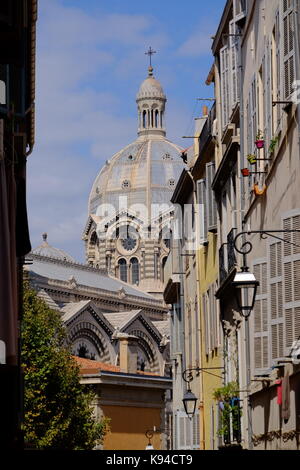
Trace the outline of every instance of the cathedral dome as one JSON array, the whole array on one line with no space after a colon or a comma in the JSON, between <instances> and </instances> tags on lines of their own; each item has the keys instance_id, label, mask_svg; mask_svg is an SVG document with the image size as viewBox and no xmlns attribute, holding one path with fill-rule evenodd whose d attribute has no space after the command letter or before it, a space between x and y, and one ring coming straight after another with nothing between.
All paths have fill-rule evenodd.
<instances>
[{"instance_id":1,"label":"cathedral dome","mask_svg":"<svg viewBox=\"0 0 300 470\"><path fill-rule=\"evenodd\" d=\"M181 157L182 149L167 139L164 127L164 116L166 97L160 84L153 76L153 69L151 65L148 69L148 77L142 82L136 99L138 107L138 137L135 141L119 151L107 162L96 178L90 194L88 212L96 215L98 207L104 204L111 204L117 212L119 208L120 197L127 196L127 208L138 204L146 207L149 221L153 218L151 207L156 204L169 204L177 182L183 168L183 162Z\"/></svg>"},{"instance_id":2,"label":"cathedral dome","mask_svg":"<svg viewBox=\"0 0 300 470\"><path fill-rule=\"evenodd\" d=\"M174 209L171 199L184 166L181 148L167 139L164 121L166 97L160 83L153 77L153 69L150 63L147 78L142 82L136 98L138 114L138 138L112 156L105 164L97 176L91 189L88 206L88 219L83 235L86 247L86 258L88 263L102 269L124 282L138 285L140 289L162 299L164 270L170 246L171 228Z\"/></svg>"},{"instance_id":3,"label":"cathedral dome","mask_svg":"<svg viewBox=\"0 0 300 470\"><path fill-rule=\"evenodd\" d=\"M119 206L119 200L120 196L127 196L127 200L128 208L136 204L142 204L146 206L151 219L151 204L169 204L177 182L182 171L183 163L181 156L182 149L162 136L149 135L138 139L115 154L99 173L93 185L89 201L89 214L96 214L98 207L103 204L112 204L117 210Z\"/></svg>"},{"instance_id":4,"label":"cathedral dome","mask_svg":"<svg viewBox=\"0 0 300 470\"><path fill-rule=\"evenodd\" d=\"M45 233L42 235L43 239L43 243L39 246L30 252L33 254L51 258L75 263L76 262L74 258L73 258L63 250L56 248L50 245L47 241L47 234Z\"/></svg>"}]
</instances>

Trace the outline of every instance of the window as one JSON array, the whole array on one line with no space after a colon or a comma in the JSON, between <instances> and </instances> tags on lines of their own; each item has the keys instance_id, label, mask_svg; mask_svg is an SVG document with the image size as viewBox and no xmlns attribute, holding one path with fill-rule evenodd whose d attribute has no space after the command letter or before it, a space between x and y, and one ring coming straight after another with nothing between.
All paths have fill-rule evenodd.
<instances>
[{"instance_id":1,"label":"window","mask_svg":"<svg viewBox=\"0 0 300 470\"><path fill-rule=\"evenodd\" d=\"M146 128L147 126L147 114L146 110L144 110L142 115L143 117L143 128Z\"/></svg>"},{"instance_id":2,"label":"window","mask_svg":"<svg viewBox=\"0 0 300 470\"><path fill-rule=\"evenodd\" d=\"M272 98L273 101L281 101L281 70L280 63L281 57L280 34L280 18L279 11L276 12L275 23L272 35ZM279 112L281 111L279 106L274 106L272 119L273 125L273 136L279 130L281 117Z\"/></svg>"},{"instance_id":3,"label":"window","mask_svg":"<svg viewBox=\"0 0 300 470\"><path fill-rule=\"evenodd\" d=\"M164 283L164 270L166 262L168 258L169 257L164 257L162 260L162 270L161 279ZM168 241L169 243L169 240Z\"/></svg>"},{"instance_id":4,"label":"window","mask_svg":"<svg viewBox=\"0 0 300 470\"><path fill-rule=\"evenodd\" d=\"M137 258L133 258L130 260L131 272L131 276L132 284L134 284L138 285L139 283L139 262Z\"/></svg>"},{"instance_id":5,"label":"window","mask_svg":"<svg viewBox=\"0 0 300 470\"><path fill-rule=\"evenodd\" d=\"M207 356L214 350L220 346L220 333L219 316L219 312L217 300L215 296L216 290L216 283L212 283L209 289L202 297L202 309L204 321L205 333L205 352Z\"/></svg>"},{"instance_id":6,"label":"window","mask_svg":"<svg viewBox=\"0 0 300 470\"><path fill-rule=\"evenodd\" d=\"M239 58L239 42L238 29L236 25L235 21L231 21L229 25L229 34L230 32L229 41L229 50L230 72L230 113L239 101L240 97L240 93L239 86L240 88L239 71L239 66L238 62Z\"/></svg>"},{"instance_id":7,"label":"window","mask_svg":"<svg viewBox=\"0 0 300 470\"><path fill-rule=\"evenodd\" d=\"M295 80L296 76L295 71L295 42L296 40L295 35L294 4L294 0L282 0L283 16L283 61L284 83L284 95L287 100L293 92L293 84Z\"/></svg>"},{"instance_id":8,"label":"window","mask_svg":"<svg viewBox=\"0 0 300 470\"><path fill-rule=\"evenodd\" d=\"M207 224L206 203L206 183L204 179L197 181L197 199L198 205L199 221L200 231L199 229L200 237L200 243L203 243L207 241Z\"/></svg>"},{"instance_id":9,"label":"window","mask_svg":"<svg viewBox=\"0 0 300 470\"><path fill-rule=\"evenodd\" d=\"M217 216L216 218L217 213L215 200L214 193L212 189L212 184L215 174L215 163L211 162L206 165L206 176L207 186L206 188L207 192L206 196L207 210L207 219L208 231L215 231L217 227Z\"/></svg>"},{"instance_id":10,"label":"window","mask_svg":"<svg viewBox=\"0 0 300 470\"><path fill-rule=\"evenodd\" d=\"M268 149L270 144L271 139L273 136L272 112L273 114L272 99L273 98L272 91L273 82L272 73L272 66L271 62L272 54L272 45L268 39L266 39L265 55L264 55L262 63L263 99L264 113L263 121L264 123L264 132L265 148Z\"/></svg>"},{"instance_id":11,"label":"window","mask_svg":"<svg viewBox=\"0 0 300 470\"><path fill-rule=\"evenodd\" d=\"M222 126L224 130L229 120L230 95L229 92L230 87L229 80L229 54L228 47L226 44L220 51L220 69L221 91L222 115Z\"/></svg>"},{"instance_id":12,"label":"window","mask_svg":"<svg viewBox=\"0 0 300 470\"><path fill-rule=\"evenodd\" d=\"M177 442L174 442L174 448L180 450L185 450L199 449L200 445L199 415L199 412L195 412L194 418L190 419L189 418L184 411L178 411L175 415L175 431L174 435Z\"/></svg>"},{"instance_id":13,"label":"window","mask_svg":"<svg viewBox=\"0 0 300 470\"><path fill-rule=\"evenodd\" d=\"M94 246L97 244L98 238L96 232L93 232L90 239L90 243L93 247Z\"/></svg>"},{"instance_id":14,"label":"window","mask_svg":"<svg viewBox=\"0 0 300 470\"><path fill-rule=\"evenodd\" d=\"M271 358L274 359L282 358L284 356L283 331L283 314L282 269L282 242L277 242L270 245L269 250L269 275L270 287L269 304L271 328Z\"/></svg>"},{"instance_id":15,"label":"window","mask_svg":"<svg viewBox=\"0 0 300 470\"><path fill-rule=\"evenodd\" d=\"M257 260L253 266L253 272L255 277L259 282L260 284L257 289L256 299L254 309L254 366L256 370L267 369L269 365L269 350L268 352L269 342L268 336L269 332L268 311L268 300L267 277L267 260Z\"/></svg>"},{"instance_id":16,"label":"window","mask_svg":"<svg viewBox=\"0 0 300 470\"><path fill-rule=\"evenodd\" d=\"M242 15L244 16L247 12L247 0L234 0L234 7L233 14L236 20L236 17L241 17Z\"/></svg>"},{"instance_id":17,"label":"window","mask_svg":"<svg viewBox=\"0 0 300 470\"><path fill-rule=\"evenodd\" d=\"M122 183L122 187L123 189L127 189L130 188L130 184L129 180L124 180Z\"/></svg>"},{"instance_id":18,"label":"window","mask_svg":"<svg viewBox=\"0 0 300 470\"><path fill-rule=\"evenodd\" d=\"M122 281L127 282L127 264L125 259L121 259L118 261L119 273L119 277Z\"/></svg>"},{"instance_id":19,"label":"window","mask_svg":"<svg viewBox=\"0 0 300 470\"><path fill-rule=\"evenodd\" d=\"M296 341L300 336L300 247L300 233L285 233L284 236L285 240L295 244L293 245L286 243L283 244L283 263L284 307L285 329L285 336L284 341L285 353L289 354L294 341ZM283 219L283 228L286 230L300 230L300 214Z\"/></svg>"}]
</instances>

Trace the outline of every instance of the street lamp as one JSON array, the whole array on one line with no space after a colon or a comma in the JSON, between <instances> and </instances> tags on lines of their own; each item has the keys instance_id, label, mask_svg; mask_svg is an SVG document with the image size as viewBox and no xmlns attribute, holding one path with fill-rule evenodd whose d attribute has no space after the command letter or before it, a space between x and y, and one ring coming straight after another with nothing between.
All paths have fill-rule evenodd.
<instances>
[{"instance_id":1,"label":"street lamp","mask_svg":"<svg viewBox=\"0 0 300 470\"><path fill-rule=\"evenodd\" d=\"M253 274L249 272L249 267L243 266L241 272L237 272L233 281L232 284L235 289L235 295L238 307L242 315L247 319L250 315L254 307L257 289L259 283Z\"/></svg>"},{"instance_id":2,"label":"street lamp","mask_svg":"<svg viewBox=\"0 0 300 470\"><path fill-rule=\"evenodd\" d=\"M156 428L154 425L153 430L147 430L145 433L146 438L148 439L148 443L145 449L146 450L154 450L154 448L152 444L151 440L153 437L155 433L164 433L168 432L163 429Z\"/></svg>"},{"instance_id":3,"label":"street lamp","mask_svg":"<svg viewBox=\"0 0 300 470\"><path fill-rule=\"evenodd\" d=\"M190 420L191 419L192 419L195 413L196 408L197 398L193 393L190 388L189 388L184 395L183 400L184 408L186 413Z\"/></svg>"},{"instance_id":4,"label":"street lamp","mask_svg":"<svg viewBox=\"0 0 300 470\"><path fill-rule=\"evenodd\" d=\"M193 380L193 372L196 372L198 374L201 372L205 372L215 377L222 379L222 377L212 372L212 371L219 370L225 371L223 367L214 367L206 368L196 367L187 369L182 372L182 376L183 380L187 383L188 388L182 399L185 411L190 420L192 420L194 416L196 410L197 398L191 390L190 382Z\"/></svg>"}]
</instances>

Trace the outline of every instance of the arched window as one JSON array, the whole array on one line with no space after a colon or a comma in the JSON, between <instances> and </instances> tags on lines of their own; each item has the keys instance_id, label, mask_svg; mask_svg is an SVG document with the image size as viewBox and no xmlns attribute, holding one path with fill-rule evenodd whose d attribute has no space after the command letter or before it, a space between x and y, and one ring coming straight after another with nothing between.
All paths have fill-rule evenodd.
<instances>
[{"instance_id":1,"label":"arched window","mask_svg":"<svg viewBox=\"0 0 300 470\"><path fill-rule=\"evenodd\" d=\"M155 127L158 128L159 127L158 122L158 117L159 113L158 110L155 110Z\"/></svg>"},{"instance_id":2,"label":"arched window","mask_svg":"<svg viewBox=\"0 0 300 470\"><path fill-rule=\"evenodd\" d=\"M98 238L96 232L93 232L91 236L90 241L91 245L96 245L96 244L98 240Z\"/></svg>"},{"instance_id":3,"label":"arched window","mask_svg":"<svg viewBox=\"0 0 300 470\"><path fill-rule=\"evenodd\" d=\"M145 109L143 112L143 128L146 128L146 117L147 113Z\"/></svg>"},{"instance_id":4,"label":"arched window","mask_svg":"<svg viewBox=\"0 0 300 470\"><path fill-rule=\"evenodd\" d=\"M118 261L119 271L119 277L122 281L127 282L127 264L125 259L121 259Z\"/></svg>"},{"instance_id":5,"label":"arched window","mask_svg":"<svg viewBox=\"0 0 300 470\"><path fill-rule=\"evenodd\" d=\"M162 260L162 276L161 278L164 283L164 269L167 259L167 257L164 257Z\"/></svg>"},{"instance_id":6,"label":"arched window","mask_svg":"<svg viewBox=\"0 0 300 470\"><path fill-rule=\"evenodd\" d=\"M131 272L131 276L132 284L139 284L139 262L137 258L133 258L130 260Z\"/></svg>"}]
</instances>

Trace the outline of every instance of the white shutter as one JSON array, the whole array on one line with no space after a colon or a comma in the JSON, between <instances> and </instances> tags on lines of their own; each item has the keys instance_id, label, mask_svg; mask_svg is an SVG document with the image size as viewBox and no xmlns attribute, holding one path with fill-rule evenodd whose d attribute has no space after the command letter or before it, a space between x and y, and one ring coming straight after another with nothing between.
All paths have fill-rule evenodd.
<instances>
[{"instance_id":1,"label":"white shutter","mask_svg":"<svg viewBox=\"0 0 300 470\"><path fill-rule=\"evenodd\" d=\"M208 295L209 293L209 319L210 341L210 349L213 350L219 347L220 343L218 323L219 321L217 301L215 294L216 290L216 285L214 282L209 288Z\"/></svg>"},{"instance_id":2,"label":"white shutter","mask_svg":"<svg viewBox=\"0 0 300 470\"><path fill-rule=\"evenodd\" d=\"M268 310L268 301L267 278L267 260L258 260L253 263L253 272L255 277L260 283L257 292L254 310L254 368L258 371L269 367L269 360L268 347L269 343L268 338L269 333Z\"/></svg>"},{"instance_id":3,"label":"white shutter","mask_svg":"<svg viewBox=\"0 0 300 470\"><path fill-rule=\"evenodd\" d=\"M238 66L239 48L239 43L237 33L237 29L236 24L233 19L229 24L229 34L230 32L229 41L229 55L230 77L230 102L229 113L231 114L232 109L234 108L236 104L239 100L239 70Z\"/></svg>"},{"instance_id":4,"label":"white shutter","mask_svg":"<svg viewBox=\"0 0 300 470\"><path fill-rule=\"evenodd\" d=\"M282 91L281 92L282 82L282 78L281 73L282 75L281 64L281 54L280 29L280 14L277 10L275 18L275 44L276 52L275 50L276 64L276 70L273 71L276 73L276 88L277 89L273 90L274 101L281 101ZM277 128L279 132L281 128L281 122L280 107L274 105L274 113L276 113L276 127L273 121L274 132Z\"/></svg>"},{"instance_id":5,"label":"white shutter","mask_svg":"<svg viewBox=\"0 0 300 470\"><path fill-rule=\"evenodd\" d=\"M206 182L203 178L202 180L197 181L197 192L199 220L199 225L200 243L203 243L207 241L207 212L206 189Z\"/></svg>"},{"instance_id":6,"label":"white shutter","mask_svg":"<svg viewBox=\"0 0 300 470\"><path fill-rule=\"evenodd\" d=\"M273 138L272 131L272 111L273 113L272 104L272 83L271 60L271 47L268 37L266 40L266 51L265 55L263 59L263 78L264 100L264 106L265 112L264 119L265 127L264 132L265 146L268 151L270 143L272 136Z\"/></svg>"},{"instance_id":7,"label":"white shutter","mask_svg":"<svg viewBox=\"0 0 300 470\"><path fill-rule=\"evenodd\" d=\"M285 354L289 355L293 342L297 340L300 336L300 248L288 243L284 243L283 258L284 284L284 294L285 340ZM296 215L283 220L283 226L284 230L300 230L300 215ZM300 246L300 233L284 233L284 239L289 242L294 243Z\"/></svg>"},{"instance_id":8,"label":"white shutter","mask_svg":"<svg viewBox=\"0 0 300 470\"><path fill-rule=\"evenodd\" d=\"M296 39L295 35L294 0L282 0L282 44L283 56L284 88L284 96L287 100L293 92L293 84L296 78L295 67L295 43Z\"/></svg>"},{"instance_id":9,"label":"white shutter","mask_svg":"<svg viewBox=\"0 0 300 470\"><path fill-rule=\"evenodd\" d=\"M230 96L229 73L229 54L228 47L227 45L220 49L220 68L221 90L221 96L222 118L222 124L223 130L227 126L229 118L229 110Z\"/></svg>"},{"instance_id":10,"label":"white shutter","mask_svg":"<svg viewBox=\"0 0 300 470\"><path fill-rule=\"evenodd\" d=\"M205 351L206 355L209 355L210 347L210 332L209 327L210 329L209 320L209 314L207 302L207 293L206 293L202 295L203 317L204 319L205 339Z\"/></svg>"},{"instance_id":11,"label":"white shutter","mask_svg":"<svg viewBox=\"0 0 300 470\"><path fill-rule=\"evenodd\" d=\"M282 285L283 281L282 274L282 244L277 242L270 245L269 250L269 278L270 284L269 289L270 323L271 329L270 333L271 343L271 358L276 359L284 357L284 335L283 326L284 328L283 319L283 298Z\"/></svg>"},{"instance_id":12,"label":"white shutter","mask_svg":"<svg viewBox=\"0 0 300 470\"><path fill-rule=\"evenodd\" d=\"M188 318L188 355L189 353L188 361L189 367L192 367L193 362L192 351L193 348L192 347L193 340L192 321L191 304L189 302L187 310Z\"/></svg>"},{"instance_id":13,"label":"white shutter","mask_svg":"<svg viewBox=\"0 0 300 470\"><path fill-rule=\"evenodd\" d=\"M175 429L175 438L177 445L175 450L186 450L199 449L200 444L199 425L199 413L200 412L196 411L194 416L191 420L186 414L185 411L177 411L176 415L176 419L177 425Z\"/></svg>"},{"instance_id":14,"label":"white shutter","mask_svg":"<svg viewBox=\"0 0 300 470\"><path fill-rule=\"evenodd\" d=\"M211 162L206 165L206 195L207 217L207 227L208 231L215 231L217 227L217 212L216 203L213 190L212 189L212 184L215 174L215 162Z\"/></svg>"},{"instance_id":15,"label":"white shutter","mask_svg":"<svg viewBox=\"0 0 300 470\"><path fill-rule=\"evenodd\" d=\"M247 0L234 0L233 5L233 15L236 19L236 17L240 17L241 15L245 15L247 11Z\"/></svg>"},{"instance_id":16,"label":"white shutter","mask_svg":"<svg viewBox=\"0 0 300 470\"><path fill-rule=\"evenodd\" d=\"M196 362L198 366L200 362L200 336L201 332L200 331L199 324L200 314L198 306L198 299L196 296L195 303L195 322L196 336L195 341L196 347L195 345Z\"/></svg>"}]
</instances>

